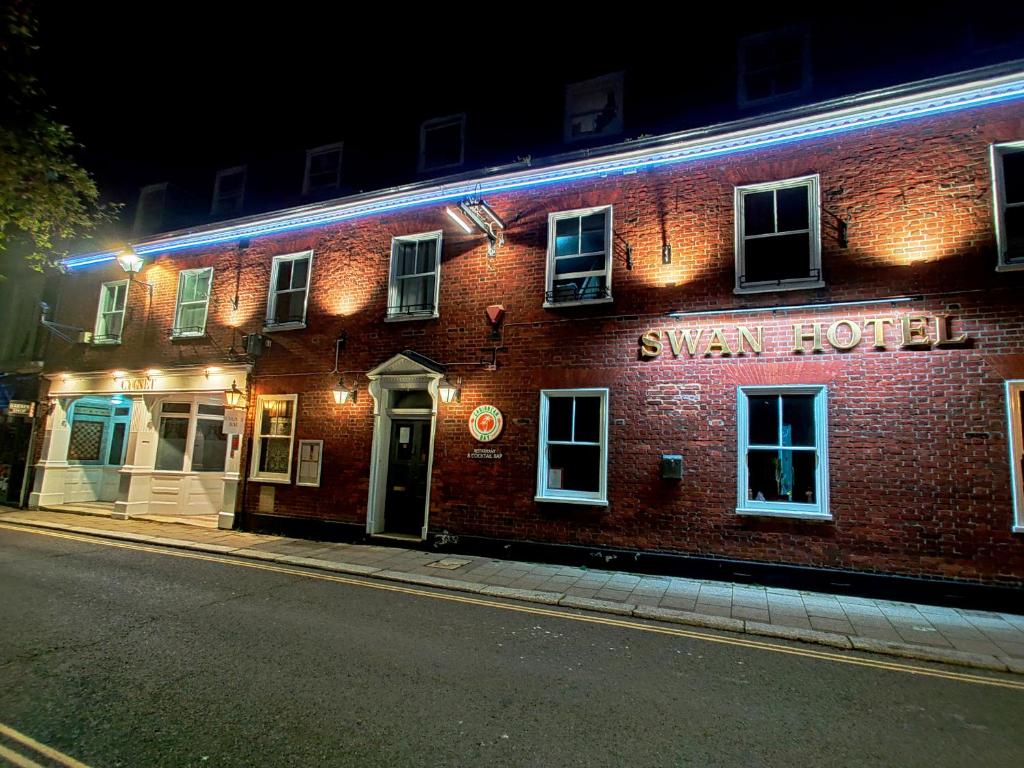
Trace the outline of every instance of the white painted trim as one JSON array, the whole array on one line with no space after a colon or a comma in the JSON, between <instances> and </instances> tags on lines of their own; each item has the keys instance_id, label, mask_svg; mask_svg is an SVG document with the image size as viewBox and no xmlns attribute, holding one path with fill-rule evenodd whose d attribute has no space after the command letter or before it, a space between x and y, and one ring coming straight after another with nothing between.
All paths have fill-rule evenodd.
<instances>
[{"instance_id":1,"label":"white painted trim","mask_svg":"<svg viewBox=\"0 0 1024 768\"><path fill-rule=\"evenodd\" d=\"M294 456L295 432L299 414L298 403L298 394L257 395L254 418L251 462L249 479L256 482L290 484ZM262 435L260 431L261 427L262 407L264 402L274 400L290 401L292 405L292 418L288 452L288 468L286 473L262 473L258 471Z\"/></svg>"},{"instance_id":2,"label":"white painted trim","mask_svg":"<svg viewBox=\"0 0 1024 768\"><path fill-rule=\"evenodd\" d=\"M758 293L817 288L824 286L821 258L820 213L820 179L818 173L776 181L736 186L734 190L734 221L735 283L734 294ZM745 213L744 198L747 194L805 186L808 186L808 204L810 252L809 272L818 269L818 278L788 279L780 283L757 283L741 285L740 278L745 272Z\"/></svg>"},{"instance_id":3,"label":"white painted trim","mask_svg":"<svg viewBox=\"0 0 1024 768\"><path fill-rule=\"evenodd\" d=\"M792 517L802 519L831 520L829 489L827 402L827 385L790 385L777 385L737 386L737 504L736 511L737 515ZM817 498L814 504L783 502L757 501L747 498L748 474L747 462L749 418L749 405L748 398L749 394L776 395L809 394L814 395L815 435Z\"/></svg>"},{"instance_id":4,"label":"white painted trim","mask_svg":"<svg viewBox=\"0 0 1024 768\"><path fill-rule=\"evenodd\" d=\"M1006 252L1007 248L1005 226L1005 194L1004 171L1002 159L1004 155L1024 150L1024 140L990 145L990 170L992 179L994 224L997 250L997 260L996 271L1003 272L1024 270L1024 261L1010 263L1006 261Z\"/></svg>"},{"instance_id":5,"label":"white painted trim","mask_svg":"<svg viewBox=\"0 0 1024 768\"><path fill-rule=\"evenodd\" d=\"M216 172L210 212L211 216L223 214L231 214L243 210L245 201L245 195L247 183L247 165L241 165L233 167L219 170ZM241 191L238 197L238 201L234 208L230 210L218 210L218 202L220 199L220 190L222 179L233 174L241 174L242 178Z\"/></svg>"},{"instance_id":6,"label":"white painted trim","mask_svg":"<svg viewBox=\"0 0 1024 768\"><path fill-rule=\"evenodd\" d=\"M178 274L178 279L172 333L172 338L179 338L200 337L205 335L208 318L208 313L210 298L212 294L214 275L213 267L181 270ZM174 329L180 327L178 324L180 319L179 315L181 310L181 288L185 275L202 273L209 271L210 277L204 309L202 328L200 332L175 333Z\"/></svg>"},{"instance_id":7,"label":"white painted trim","mask_svg":"<svg viewBox=\"0 0 1024 768\"><path fill-rule=\"evenodd\" d=\"M264 332L270 332L305 328L309 298L311 292L313 275L313 249L303 251L273 256L269 283ZM280 263L287 261L295 261L304 258L308 258L307 275L302 320L274 325L272 321L276 311L277 294L276 287L277 277Z\"/></svg>"},{"instance_id":8,"label":"white painted trim","mask_svg":"<svg viewBox=\"0 0 1024 768\"><path fill-rule=\"evenodd\" d=\"M344 142L338 142L308 149L307 148L302 194L307 195L311 193L320 193L332 189L336 189L340 187L342 168ZM333 184L310 189L310 174L313 157L318 155L337 152L338 158L338 168L336 178Z\"/></svg>"},{"instance_id":9,"label":"white painted trim","mask_svg":"<svg viewBox=\"0 0 1024 768\"><path fill-rule=\"evenodd\" d=\"M1020 397L1024 390L1024 380L1009 380L1005 382L1006 409L1008 424L1007 432L1010 463L1011 493L1013 501L1014 524L1012 530L1017 533L1024 532L1024 473L1020 472L1021 463L1024 458L1024 415L1020 407Z\"/></svg>"},{"instance_id":10,"label":"white painted trim","mask_svg":"<svg viewBox=\"0 0 1024 768\"><path fill-rule=\"evenodd\" d=\"M126 324L126 319L128 304L128 297L130 286L130 279L124 279L122 280L110 281L102 283L97 308L97 313L94 326L93 339L92 343L95 345L119 345L124 335ZM116 340L107 339L100 341L95 341L96 337L102 335L98 333L101 320L104 297L108 288L125 286L124 301L124 306L120 312L121 316L121 332Z\"/></svg>"},{"instance_id":11,"label":"white painted trim","mask_svg":"<svg viewBox=\"0 0 1024 768\"><path fill-rule=\"evenodd\" d=\"M548 214L548 242L546 258L545 290L543 308L553 308L608 303L613 302L612 282L614 243L614 212L612 204L572 210L553 212ZM555 237L556 225L559 220L570 218L580 218L599 212L606 212L605 231L605 271L606 287L610 296L592 300L577 300L569 302L550 302L546 300L547 293L553 290L553 283L555 279L554 264L556 249Z\"/></svg>"},{"instance_id":12,"label":"white painted trim","mask_svg":"<svg viewBox=\"0 0 1024 768\"><path fill-rule=\"evenodd\" d=\"M404 321L437 319L439 315L439 290L440 286L443 236L443 230L438 230L429 232L398 236L392 238L389 264L387 294L387 304L385 315L385 322L400 322ZM433 300L434 308L432 313L412 314L392 313L390 308L397 304L396 264L395 255L398 245L402 242L416 242L427 241L432 239L436 241L436 247L434 277L434 295Z\"/></svg>"},{"instance_id":13,"label":"white painted trim","mask_svg":"<svg viewBox=\"0 0 1024 768\"><path fill-rule=\"evenodd\" d=\"M418 163L418 169L420 173L460 167L465 163L466 116L465 112L442 117L429 119L420 124L420 141ZM460 153L458 162L441 165L426 166L426 139L428 131L447 127L458 124L460 128Z\"/></svg>"},{"instance_id":14,"label":"white painted trim","mask_svg":"<svg viewBox=\"0 0 1024 768\"><path fill-rule=\"evenodd\" d=\"M542 389L539 394L537 489L534 501L543 502L586 504L597 506L608 506L607 481L608 452L609 388L581 388L579 389ZM547 449L548 445L548 416L550 399L560 397L595 397L600 397L599 425L600 429L598 442L600 453L599 488L597 492L591 492L551 489L547 487L548 467Z\"/></svg>"}]
</instances>

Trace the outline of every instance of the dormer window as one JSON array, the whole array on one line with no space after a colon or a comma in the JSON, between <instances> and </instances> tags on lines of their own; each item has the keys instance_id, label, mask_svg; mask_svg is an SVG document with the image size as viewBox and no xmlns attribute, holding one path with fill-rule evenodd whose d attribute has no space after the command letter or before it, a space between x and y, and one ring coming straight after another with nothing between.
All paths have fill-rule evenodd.
<instances>
[{"instance_id":1,"label":"dormer window","mask_svg":"<svg viewBox=\"0 0 1024 768\"><path fill-rule=\"evenodd\" d=\"M165 182L141 187L136 207L133 228L133 234L138 235L151 234L160 231L163 226L163 220L167 194L168 184Z\"/></svg>"},{"instance_id":2,"label":"dormer window","mask_svg":"<svg viewBox=\"0 0 1024 768\"><path fill-rule=\"evenodd\" d=\"M566 88L566 97L564 135L565 142L570 142L612 136L622 133L623 127L623 73L619 72L589 80L570 84Z\"/></svg>"},{"instance_id":3,"label":"dormer window","mask_svg":"<svg viewBox=\"0 0 1024 768\"><path fill-rule=\"evenodd\" d=\"M240 166L235 168L225 169L217 172L214 188L211 215L218 216L230 215L239 213L243 209L246 178L246 166Z\"/></svg>"},{"instance_id":4,"label":"dormer window","mask_svg":"<svg viewBox=\"0 0 1024 768\"><path fill-rule=\"evenodd\" d=\"M802 27L793 27L744 37L738 41L738 102L740 107L755 106L789 96L805 94L810 90L811 80L810 44L808 31Z\"/></svg>"},{"instance_id":5,"label":"dormer window","mask_svg":"<svg viewBox=\"0 0 1024 768\"><path fill-rule=\"evenodd\" d=\"M426 121L421 125L420 138L419 171L424 172L460 167L464 162L465 124L465 115L461 114Z\"/></svg>"},{"instance_id":6,"label":"dormer window","mask_svg":"<svg viewBox=\"0 0 1024 768\"><path fill-rule=\"evenodd\" d=\"M307 150L303 191L305 195L322 193L338 189L340 185L341 175L343 143L336 143Z\"/></svg>"}]
</instances>

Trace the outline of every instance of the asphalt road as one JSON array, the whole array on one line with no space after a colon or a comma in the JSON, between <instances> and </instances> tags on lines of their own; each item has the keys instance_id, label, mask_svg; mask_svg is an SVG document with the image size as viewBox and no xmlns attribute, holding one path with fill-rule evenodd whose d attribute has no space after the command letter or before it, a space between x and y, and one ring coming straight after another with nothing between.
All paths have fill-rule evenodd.
<instances>
[{"instance_id":1,"label":"asphalt road","mask_svg":"<svg viewBox=\"0 0 1024 768\"><path fill-rule=\"evenodd\" d=\"M206 560L0 529L0 721L92 766L783 766L1024 766L1024 690L934 677L577 620L491 605L478 605ZM969 673L1020 685L1020 677ZM916 663L944 674L970 671ZM782 650L812 647L777 643Z\"/></svg>"}]
</instances>

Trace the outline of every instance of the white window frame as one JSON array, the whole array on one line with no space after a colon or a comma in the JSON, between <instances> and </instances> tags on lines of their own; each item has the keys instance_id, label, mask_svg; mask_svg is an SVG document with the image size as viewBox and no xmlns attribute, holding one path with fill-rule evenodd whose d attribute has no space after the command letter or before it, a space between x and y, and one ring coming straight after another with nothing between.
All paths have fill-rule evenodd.
<instances>
[{"instance_id":1,"label":"white window frame","mask_svg":"<svg viewBox=\"0 0 1024 768\"><path fill-rule=\"evenodd\" d=\"M624 98L624 71L618 71L587 80L566 84L563 135L564 143L573 143L615 136L621 134L624 128L623 104ZM572 132L573 119L577 114L573 110L575 100L582 95L599 89L605 90L610 89L615 92L617 99L617 115L614 121L602 131L584 135L574 136Z\"/></svg>"},{"instance_id":2,"label":"white window frame","mask_svg":"<svg viewBox=\"0 0 1024 768\"><path fill-rule=\"evenodd\" d=\"M770 386L742 386L737 388L737 514L745 516L761 516L784 517L813 520L832 520L829 501L827 398L827 385L774 385ZM817 454L816 477L817 498L814 504L770 501L759 501L747 498L748 478L747 453L749 449L749 399L750 395L814 395L815 441L814 450Z\"/></svg>"},{"instance_id":3,"label":"white window frame","mask_svg":"<svg viewBox=\"0 0 1024 768\"><path fill-rule=\"evenodd\" d=\"M119 345L123 338L125 329L130 279L114 281L104 282L101 287L93 336L92 343L96 345ZM99 333L103 312L104 297L108 289L124 286L124 307L120 310L108 314L121 314L121 334L115 339L105 338L98 341L98 337L107 335Z\"/></svg>"},{"instance_id":4,"label":"white window frame","mask_svg":"<svg viewBox=\"0 0 1024 768\"><path fill-rule=\"evenodd\" d=\"M321 483L323 456L323 449L324 441L321 439L298 439L296 467L296 480L295 485L305 487L319 487ZM316 464L316 477L314 482L304 482L300 481L302 460L301 458L304 445L316 445L319 449L318 458Z\"/></svg>"},{"instance_id":5,"label":"white window frame","mask_svg":"<svg viewBox=\"0 0 1024 768\"><path fill-rule=\"evenodd\" d=\"M461 167L465 161L466 113L460 113L442 117L429 119L421 123L418 165L418 171L422 173ZM429 131L447 127L459 124L460 132L460 149L458 162L441 165L427 165L426 140Z\"/></svg>"},{"instance_id":6,"label":"white window frame","mask_svg":"<svg viewBox=\"0 0 1024 768\"><path fill-rule=\"evenodd\" d=\"M1004 155L1019 152L1024 152L1024 141L1017 141L990 145L990 159L993 189L994 223L995 227L997 250L997 271L1015 271L1024 270L1024 259L1014 262L1008 262L1006 250L1008 246L1006 241L1005 218L1006 203L1005 198L1004 172L1002 159ZM1014 207L1024 205L1024 203L1017 203Z\"/></svg>"},{"instance_id":7,"label":"white window frame","mask_svg":"<svg viewBox=\"0 0 1024 768\"><path fill-rule=\"evenodd\" d=\"M240 213L243 210L247 183L247 166L243 165L219 170L216 173L210 212L213 215L231 215ZM241 174L242 178L241 190L238 196L238 202L231 210L218 210L218 204L221 199L220 189L223 178L235 174Z\"/></svg>"},{"instance_id":8,"label":"white window frame","mask_svg":"<svg viewBox=\"0 0 1024 768\"><path fill-rule=\"evenodd\" d=\"M313 273L313 249L304 251L279 255L273 258L269 285L266 316L263 331L268 332L286 331L305 328L308 309L309 296L311 288ZM276 287L279 265L286 261L294 261L308 257L307 280L302 319L301 321L294 321L278 324L273 324L273 319L276 313L277 294L292 292L299 289L287 289L277 292Z\"/></svg>"},{"instance_id":9,"label":"white window frame","mask_svg":"<svg viewBox=\"0 0 1024 768\"><path fill-rule=\"evenodd\" d=\"M582 389L545 389L540 391L538 442L538 463L536 501L597 506L607 506L608 427L609 415L609 388L584 388ZM599 438L598 443L581 443L574 441L557 441L556 444L573 444L598 445L601 450L600 483L598 492L589 492L548 488L548 420L550 399L557 397L596 397L600 397Z\"/></svg>"},{"instance_id":10,"label":"white window frame","mask_svg":"<svg viewBox=\"0 0 1024 768\"><path fill-rule=\"evenodd\" d=\"M258 395L256 401L256 407L253 430L253 444L249 479L260 482L290 484L295 452L295 434L298 417L298 394L286 394L284 395ZM262 473L258 471L261 448L261 440L264 436L261 431L263 403L275 400L291 402L293 415L289 438L288 461L288 468L286 473ZM272 436L280 438L285 436Z\"/></svg>"},{"instance_id":11,"label":"white window frame","mask_svg":"<svg viewBox=\"0 0 1024 768\"><path fill-rule=\"evenodd\" d=\"M392 237L387 298L386 322L396 322L435 319L439 318L439 295L443 237L443 232L439 230L430 232ZM427 272L399 277L396 273L398 266L396 255L399 244L403 242L419 242L436 239L436 251L434 276L433 312L401 313L392 309L397 306L399 290L398 282L403 279L426 277L432 273Z\"/></svg>"},{"instance_id":12,"label":"white window frame","mask_svg":"<svg viewBox=\"0 0 1024 768\"><path fill-rule=\"evenodd\" d=\"M612 270L614 247L614 226L613 205L608 205L550 213L548 217L548 247L546 261L546 275L544 308L557 308L608 303L613 302L612 285ZM570 218L581 218L601 211L606 212L605 231L605 240L606 246L604 270L584 273L570 273L559 275L557 279L565 279L573 277L604 274L606 283L607 297L558 302L547 301L547 295L552 292L555 279L554 262L556 258L556 225L559 220ZM576 258L582 254L561 258Z\"/></svg>"},{"instance_id":13,"label":"white window frame","mask_svg":"<svg viewBox=\"0 0 1024 768\"><path fill-rule=\"evenodd\" d=\"M141 187L138 195L132 229L134 235L152 234L160 231L163 227L163 217L166 210L166 198L169 185L166 181ZM141 217L144 199L159 192L162 196L159 221L155 228L151 230L144 226L145 222Z\"/></svg>"},{"instance_id":14,"label":"white window frame","mask_svg":"<svg viewBox=\"0 0 1024 768\"><path fill-rule=\"evenodd\" d=\"M155 423L156 449L153 460L154 472L178 475L187 474L197 474L214 476L223 475L229 471L229 456L231 448L231 435L227 436L225 448L225 469L218 473L205 470L192 470L199 419L223 423L224 418L223 414L199 414L199 405L208 405L223 406L223 398L216 396L173 394L162 399L159 404L158 418ZM165 419L187 420L187 426L184 451L182 461L182 470L155 469L160 438L160 424ZM167 404L189 404L189 413L165 413L164 409Z\"/></svg>"},{"instance_id":15,"label":"white window frame","mask_svg":"<svg viewBox=\"0 0 1024 768\"><path fill-rule=\"evenodd\" d=\"M820 288L825 286L821 263L820 192L820 179L818 173L805 176L755 184L736 186L734 192L735 294L747 294ZM817 272L818 277L799 278L776 281L741 284L741 278L745 273L745 213L744 198L748 194L792 188L799 186L808 186L808 204L809 226L807 231L810 236L809 273ZM806 230L788 230L782 233L751 236L751 239L801 233Z\"/></svg>"},{"instance_id":16,"label":"white window frame","mask_svg":"<svg viewBox=\"0 0 1024 768\"><path fill-rule=\"evenodd\" d=\"M172 330L172 338L200 337L205 335L207 322L210 297L212 291L214 272L212 267L184 270L180 271L175 304L174 323ZM182 286L186 276L193 274L197 275L209 271L210 279L206 298L204 302L195 301L185 302L190 305L196 305L203 303L204 307L201 331L179 331L179 324L183 303L181 299L182 293Z\"/></svg>"},{"instance_id":17,"label":"white window frame","mask_svg":"<svg viewBox=\"0 0 1024 768\"><path fill-rule=\"evenodd\" d=\"M1006 385L1006 400L1010 465L1011 491L1013 499L1013 510L1014 514L1012 530L1016 533L1024 533L1024 471L1022 471L1022 459L1024 459L1024 414L1021 410L1020 401L1021 395L1024 391L1024 380L1007 380Z\"/></svg>"},{"instance_id":18,"label":"white window frame","mask_svg":"<svg viewBox=\"0 0 1024 768\"><path fill-rule=\"evenodd\" d=\"M303 195L308 195L312 193L319 193L340 188L344 142L339 142L307 149L303 186ZM318 186L312 189L310 177L313 158L319 155L335 153L338 157L338 167L334 182L328 185Z\"/></svg>"},{"instance_id":19,"label":"white window frame","mask_svg":"<svg viewBox=\"0 0 1024 768\"><path fill-rule=\"evenodd\" d=\"M780 28L743 37L737 41L737 103L740 108L759 106L782 100L795 98L809 93L812 85L812 71L810 36L809 30L803 25ZM757 98L749 98L747 94L747 61L748 49L752 44L772 38L784 36L795 32L800 34L802 46L801 55L801 83L799 89Z\"/></svg>"}]
</instances>

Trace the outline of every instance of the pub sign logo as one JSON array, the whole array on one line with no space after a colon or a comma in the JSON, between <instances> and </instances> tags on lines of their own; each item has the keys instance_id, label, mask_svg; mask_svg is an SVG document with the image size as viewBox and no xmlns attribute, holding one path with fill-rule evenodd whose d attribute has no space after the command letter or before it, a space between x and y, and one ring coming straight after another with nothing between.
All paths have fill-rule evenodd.
<instances>
[{"instance_id":1,"label":"pub sign logo","mask_svg":"<svg viewBox=\"0 0 1024 768\"><path fill-rule=\"evenodd\" d=\"M504 424L503 414L492 405L481 405L474 409L469 418L469 429L474 438L481 442L490 442L497 438L501 432Z\"/></svg>"}]
</instances>

